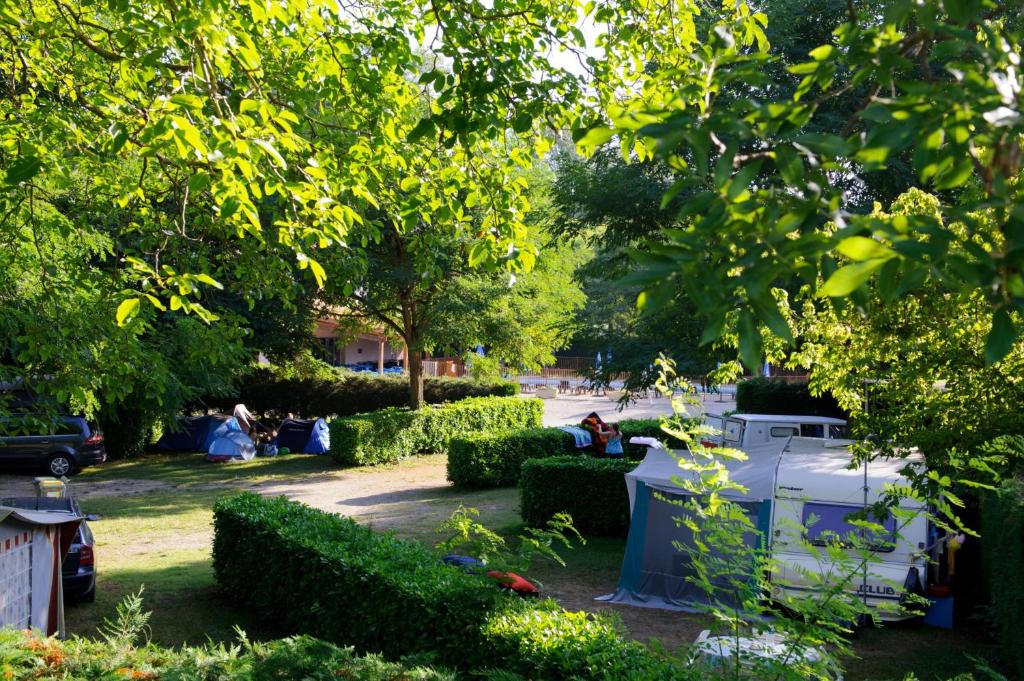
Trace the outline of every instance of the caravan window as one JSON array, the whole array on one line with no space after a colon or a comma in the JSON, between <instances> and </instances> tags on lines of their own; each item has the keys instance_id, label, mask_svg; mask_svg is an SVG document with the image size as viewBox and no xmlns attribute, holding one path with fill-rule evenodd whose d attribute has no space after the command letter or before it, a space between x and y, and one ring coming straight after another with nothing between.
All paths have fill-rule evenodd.
<instances>
[{"instance_id":1,"label":"caravan window","mask_svg":"<svg viewBox=\"0 0 1024 681\"><path fill-rule=\"evenodd\" d=\"M725 424L724 433L724 438L726 442L740 442L742 435L743 425L740 421L732 419L728 419Z\"/></svg>"},{"instance_id":2,"label":"caravan window","mask_svg":"<svg viewBox=\"0 0 1024 681\"><path fill-rule=\"evenodd\" d=\"M787 426L783 427L777 426L770 429L770 435L774 438L786 438L799 435L796 427Z\"/></svg>"},{"instance_id":3,"label":"caravan window","mask_svg":"<svg viewBox=\"0 0 1024 681\"><path fill-rule=\"evenodd\" d=\"M865 530L848 522L847 517L860 511L861 507L818 503L805 503L802 518L807 540L812 544L818 546L825 546L838 543L842 545L848 544L851 536L857 536ZM880 552L890 552L894 550L896 527L896 518L890 517L880 523L870 512L867 519L884 527L884 532L880 535L873 533L865 537L869 549Z\"/></svg>"},{"instance_id":4,"label":"caravan window","mask_svg":"<svg viewBox=\"0 0 1024 681\"><path fill-rule=\"evenodd\" d=\"M825 426L822 424L801 424L800 429L800 434L803 437L818 438L825 438Z\"/></svg>"},{"instance_id":5,"label":"caravan window","mask_svg":"<svg viewBox=\"0 0 1024 681\"><path fill-rule=\"evenodd\" d=\"M829 438L834 439L849 439L849 429L848 425L829 425Z\"/></svg>"}]
</instances>

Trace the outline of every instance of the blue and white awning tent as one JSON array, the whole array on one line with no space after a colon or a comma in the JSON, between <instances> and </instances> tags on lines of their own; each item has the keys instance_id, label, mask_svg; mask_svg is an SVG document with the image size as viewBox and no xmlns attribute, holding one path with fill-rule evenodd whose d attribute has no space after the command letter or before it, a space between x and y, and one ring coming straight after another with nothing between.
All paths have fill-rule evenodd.
<instances>
[{"instance_id":1,"label":"blue and white awning tent","mask_svg":"<svg viewBox=\"0 0 1024 681\"><path fill-rule=\"evenodd\" d=\"M695 582L691 557L694 546L692 531L677 520L686 513L683 505L691 495L672 480L694 475L680 468L674 455L662 449L649 449L644 461L626 476L631 512L630 528L618 586L615 592L597 599L602 601L669 610L694 611L709 606L709 597ZM770 529L775 468L785 442L769 444L763 451L750 451L747 461L727 461L731 480L745 487L747 492L731 491L722 494L744 509L757 532L748 534L744 539L750 547L762 547ZM736 575L726 575L718 586L724 587L730 578L735 579ZM722 592L715 595L721 602Z\"/></svg>"}]
</instances>

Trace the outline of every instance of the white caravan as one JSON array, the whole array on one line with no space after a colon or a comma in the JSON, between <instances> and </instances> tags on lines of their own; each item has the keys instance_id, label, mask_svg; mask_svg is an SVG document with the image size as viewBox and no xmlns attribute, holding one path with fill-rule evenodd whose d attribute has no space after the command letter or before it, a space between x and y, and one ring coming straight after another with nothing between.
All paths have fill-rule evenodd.
<instances>
[{"instance_id":1,"label":"white caravan","mask_svg":"<svg viewBox=\"0 0 1024 681\"><path fill-rule=\"evenodd\" d=\"M850 437L846 420L830 417L799 415L740 414L723 416L709 415L704 416L704 424L716 430L717 434L710 434L702 436L702 442L706 445L730 447L744 451L761 448L770 444L782 445L791 437L799 437L832 440L840 440Z\"/></svg>"},{"instance_id":2,"label":"white caravan","mask_svg":"<svg viewBox=\"0 0 1024 681\"><path fill-rule=\"evenodd\" d=\"M836 571L824 547L853 530L844 519L878 501L888 484L903 486L908 483L899 471L910 462L921 463L920 457L889 461L879 460L851 470L850 441L792 437L785 441L755 446L746 461L724 460L732 479L746 490L728 490L722 495L740 505L758 531L759 537L749 537L751 545L769 549L776 565L771 576L773 599L784 604L787 600L814 597L820 587L813 575L830 575ZM691 553L684 548L694 541L686 528L678 523L681 502L690 494L678 485L680 479L694 479L694 473L679 468L676 458L684 453L667 453L658 442L644 441L650 447L643 463L625 476L631 511L631 526L617 591L599 600L656 608L689 610L700 607L705 598L692 581ZM894 518L884 520L892 546L882 544L852 582L849 590L863 598L885 620L906 619L906 613L880 605L898 605L907 591L922 594L926 585L928 522L921 514L900 528ZM903 499L900 508L923 511L913 500Z\"/></svg>"},{"instance_id":3,"label":"white caravan","mask_svg":"<svg viewBox=\"0 0 1024 681\"><path fill-rule=\"evenodd\" d=\"M874 544L861 530L847 522L846 518L880 501L889 487L906 488L910 484L900 471L909 465L924 468L923 458L918 453L905 459L875 460L851 469L850 442L830 442L812 438L791 438L779 460L773 494L771 552L777 566L773 574L772 598L783 602L788 598L799 598L816 589L815 580L807 575L829 575L837 570L824 547L854 533L864 537L872 550L871 558L850 583L849 591L854 592L884 620L902 620L909 616L898 608L908 593L924 594L927 578L929 524L921 502L905 497L900 497L899 508L908 512L906 517L891 515L883 521L868 518L886 528ZM820 548L816 552L806 546L805 542Z\"/></svg>"}]
</instances>

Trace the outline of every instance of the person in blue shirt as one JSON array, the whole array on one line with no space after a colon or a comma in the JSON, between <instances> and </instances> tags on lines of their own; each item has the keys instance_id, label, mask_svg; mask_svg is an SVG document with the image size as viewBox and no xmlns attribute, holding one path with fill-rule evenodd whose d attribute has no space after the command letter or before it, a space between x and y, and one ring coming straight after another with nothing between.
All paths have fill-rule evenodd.
<instances>
[{"instance_id":1,"label":"person in blue shirt","mask_svg":"<svg viewBox=\"0 0 1024 681\"><path fill-rule=\"evenodd\" d=\"M614 423L609 425L609 433L607 443L605 449L605 455L611 457L620 457L624 456L624 452L622 444L622 434L617 423Z\"/></svg>"}]
</instances>

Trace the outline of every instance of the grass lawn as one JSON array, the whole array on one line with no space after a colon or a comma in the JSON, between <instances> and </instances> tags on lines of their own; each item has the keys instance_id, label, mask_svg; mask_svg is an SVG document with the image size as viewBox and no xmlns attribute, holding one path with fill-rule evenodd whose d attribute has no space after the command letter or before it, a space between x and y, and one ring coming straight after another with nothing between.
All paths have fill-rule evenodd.
<instances>
[{"instance_id":1,"label":"grass lawn","mask_svg":"<svg viewBox=\"0 0 1024 681\"><path fill-rule=\"evenodd\" d=\"M356 514L364 522L433 544L438 538L433 529L460 504L480 508L484 525L510 536L519 532L518 493L514 488L463 493L443 484L443 457L430 457L384 469L337 469L329 458L297 455L230 464L208 464L198 455L160 455L113 463L84 472L74 480L79 489L91 491L81 500L84 511L102 516L92 524L96 538L99 581L96 603L71 605L67 610L68 632L91 636L124 595L145 586L144 600L152 615L153 640L168 645L233 640L236 625L255 638L281 633L262 629L219 595L210 561L212 505L220 497L246 488L285 494L324 509ZM692 640L708 624L704 618L644 609L596 605L594 596L614 589L624 551L625 540L596 538L564 554L568 566L538 565L530 575L542 582L545 591L570 609L613 610L637 639L657 638L670 649ZM919 627L902 627L862 632L853 644L861 659L847 661L847 681L901 679L912 670L920 680L945 679L975 667L967 655L993 659L996 647L969 631L948 632ZM238 579L259 580L261 571L258 565Z\"/></svg>"}]
</instances>

